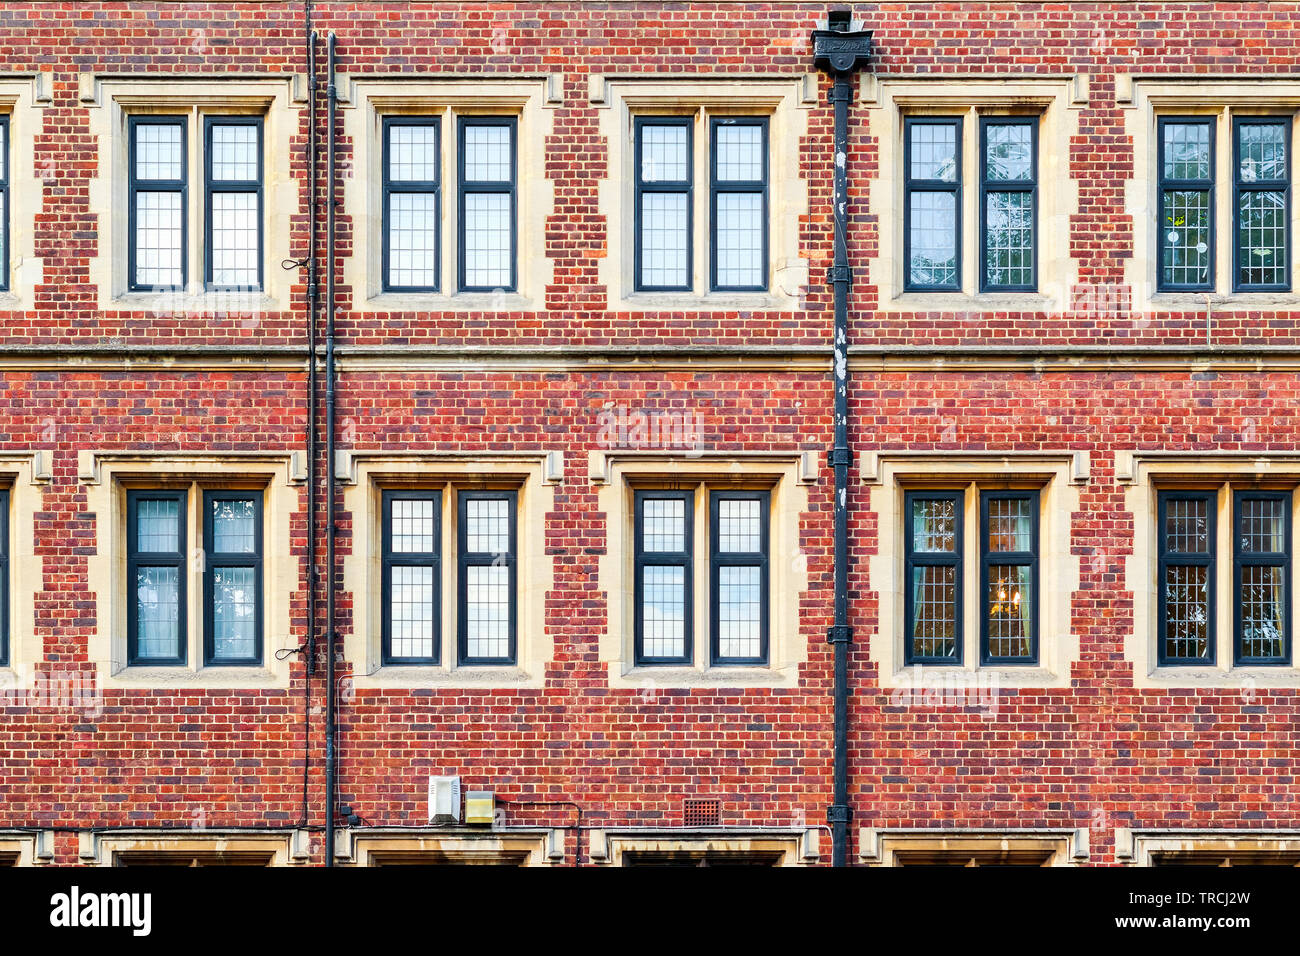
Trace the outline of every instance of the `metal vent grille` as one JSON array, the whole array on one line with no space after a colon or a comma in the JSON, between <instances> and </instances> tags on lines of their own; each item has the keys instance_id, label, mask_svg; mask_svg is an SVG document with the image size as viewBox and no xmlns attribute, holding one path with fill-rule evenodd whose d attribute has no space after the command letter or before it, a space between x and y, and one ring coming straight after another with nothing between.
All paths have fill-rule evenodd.
<instances>
[{"instance_id":1,"label":"metal vent grille","mask_svg":"<svg viewBox=\"0 0 1300 956\"><path fill-rule=\"evenodd\" d=\"M699 827L718 826L720 822L720 801L713 799L685 799L683 803L684 825L688 827Z\"/></svg>"}]
</instances>

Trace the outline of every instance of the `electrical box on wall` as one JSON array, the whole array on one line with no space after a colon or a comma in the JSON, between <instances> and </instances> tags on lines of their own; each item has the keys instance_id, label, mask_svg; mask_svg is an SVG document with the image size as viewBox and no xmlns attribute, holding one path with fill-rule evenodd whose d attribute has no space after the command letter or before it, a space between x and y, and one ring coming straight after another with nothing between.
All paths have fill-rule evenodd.
<instances>
[{"instance_id":1,"label":"electrical box on wall","mask_svg":"<svg viewBox=\"0 0 1300 956\"><path fill-rule=\"evenodd\" d=\"M465 823L470 824L492 824L494 820L494 793L490 791L468 791L466 799L466 812Z\"/></svg>"},{"instance_id":2,"label":"electrical box on wall","mask_svg":"<svg viewBox=\"0 0 1300 956\"><path fill-rule=\"evenodd\" d=\"M461 790L459 776L429 776L428 781L428 808L429 822L437 824L456 823L460 821Z\"/></svg>"}]
</instances>

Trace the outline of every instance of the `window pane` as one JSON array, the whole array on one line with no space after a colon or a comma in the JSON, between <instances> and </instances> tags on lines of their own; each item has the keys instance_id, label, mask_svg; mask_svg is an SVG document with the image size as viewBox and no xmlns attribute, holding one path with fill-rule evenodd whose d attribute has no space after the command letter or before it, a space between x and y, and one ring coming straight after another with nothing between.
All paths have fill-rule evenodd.
<instances>
[{"instance_id":1,"label":"window pane","mask_svg":"<svg viewBox=\"0 0 1300 956\"><path fill-rule=\"evenodd\" d=\"M183 232L182 197L181 192L136 192L136 250L135 283L140 286L173 287L182 285L182 236Z\"/></svg>"},{"instance_id":2,"label":"window pane","mask_svg":"<svg viewBox=\"0 0 1300 956\"><path fill-rule=\"evenodd\" d=\"M391 568L390 654L398 658L431 658L434 652L434 569L429 566L395 566Z\"/></svg>"},{"instance_id":3,"label":"window pane","mask_svg":"<svg viewBox=\"0 0 1300 956\"><path fill-rule=\"evenodd\" d=\"M1285 595L1284 568L1279 566L1246 565L1241 568L1241 652L1243 656L1253 658L1281 658L1285 652Z\"/></svg>"},{"instance_id":4,"label":"window pane","mask_svg":"<svg viewBox=\"0 0 1300 956\"><path fill-rule=\"evenodd\" d=\"M956 568L950 565L914 567L911 585L913 590L912 652L914 656L929 658L949 658L956 653L956 593L955 588Z\"/></svg>"},{"instance_id":5,"label":"window pane","mask_svg":"<svg viewBox=\"0 0 1300 956\"><path fill-rule=\"evenodd\" d=\"M910 249L909 269L912 284L927 286L957 286L956 221L956 196L947 192L913 192L910 197L909 219Z\"/></svg>"},{"instance_id":6,"label":"window pane","mask_svg":"<svg viewBox=\"0 0 1300 956\"><path fill-rule=\"evenodd\" d=\"M726 566L718 568L718 654L725 658L757 658L761 655L760 568L755 566L735 567Z\"/></svg>"},{"instance_id":7,"label":"window pane","mask_svg":"<svg viewBox=\"0 0 1300 956\"><path fill-rule=\"evenodd\" d=\"M179 551L180 513L180 502L175 499L138 499L136 505L136 553L175 553Z\"/></svg>"},{"instance_id":8,"label":"window pane","mask_svg":"<svg viewBox=\"0 0 1300 956\"><path fill-rule=\"evenodd\" d=\"M501 193L471 193L465 195L465 283L471 287L508 287L511 283L511 196Z\"/></svg>"},{"instance_id":9,"label":"window pane","mask_svg":"<svg viewBox=\"0 0 1300 956\"><path fill-rule=\"evenodd\" d=\"M430 125L395 125L388 126L389 142L389 177L391 181L433 182L439 180L438 145L437 127Z\"/></svg>"},{"instance_id":10,"label":"window pane","mask_svg":"<svg viewBox=\"0 0 1300 956\"><path fill-rule=\"evenodd\" d=\"M915 552L938 553L951 553L955 551L957 519L956 502L950 499L915 499L912 506L912 547Z\"/></svg>"},{"instance_id":11,"label":"window pane","mask_svg":"<svg viewBox=\"0 0 1300 956\"><path fill-rule=\"evenodd\" d=\"M682 287L688 284L687 266L688 228L688 195L684 193L645 193L642 197L641 224L641 285L649 287Z\"/></svg>"},{"instance_id":12,"label":"window pane","mask_svg":"<svg viewBox=\"0 0 1300 956\"><path fill-rule=\"evenodd\" d=\"M254 657L256 653L255 637L257 602L255 569L250 567L221 567L213 569L213 656L217 659L245 659Z\"/></svg>"},{"instance_id":13,"label":"window pane","mask_svg":"<svg viewBox=\"0 0 1300 956\"><path fill-rule=\"evenodd\" d=\"M718 550L722 553L761 553L761 501L755 500L718 499Z\"/></svg>"},{"instance_id":14,"label":"window pane","mask_svg":"<svg viewBox=\"0 0 1300 956\"><path fill-rule=\"evenodd\" d=\"M1241 501L1240 551L1250 554L1282 554L1285 550L1285 538L1287 503L1281 500L1248 498Z\"/></svg>"},{"instance_id":15,"label":"window pane","mask_svg":"<svg viewBox=\"0 0 1300 956\"><path fill-rule=\"evenodd\" d=\"M258 147L259 129L253 125L226 125L214 124L211 128L211 180L220 182L239 181L254 182L258 180Z\"/></svg>"},{"instance_id":16,"label":"window pane","mask_svg":"<svg viewBox=\"0 0 1300 956\"><path fill-rule=\"evenodd\" d=\"M256 501L251 499L231 500L212 500L212 524L213 538L211 549L214 554L253 554L256 550Z\"/></svg>"},{"instance_id":17,"label":"window pane","mask_svg":"<svg viewBox=\"0 0 1300 956\"><path fill-rule=\"evenodd\" d=\"M176 181L184 178L183 159L183 127L176 124L141 124L134 125L135 145L135 179L140 180L165 180Z\"/></svg>"},{"instance_id":18,"label":"window pane","mask_svg":"<svg viewBox=\"0 0 1300 956\"><path fill-rule=\"evenodd\" d=\"M719 193L717 197L716 248L717 286L722 287L763 286L763 196L759 193Z\"/></svg>"},{"instance_id":19,"label":"window pane","mask_svg":"<svg viewBox=\"0 0 1300 956\"><path fill-rule=\"evenodd\" d=\"M988 576L988 605L989 609L988 632L988 650L991 657L1028 657L1033 653L1031 641L1033 628L1032 624L1034 615L1031 567L1026 565L990 565ZM1025 504L1022 502L992 502L996 504Z\"/></svg>"},{"instance_id":20,"label":"window pane","mask_svg":"<svg viewBox=\"0 0 1300 956\"><path fill-rule=\"evenodd\" d=\"M467 552L482 554L504 554L510 551L509 532L509 501L505 499L470 498L466 500L466 522Z\"/></svg>"},{"instance_id":21,"label":"window pane","mask_svg":"<svg viewBox=\"0 0 1300 956\"><path fill-rule=\"evenodd\" d=\"M649 658L666 658L681 657L685 652L685 568L678 566L644 566L642 570L642 655Z\"/></svg>"},{"instance_id":22,"label":"window pane","mask_svg":"<svg viewBox=\"0 0 1300 956\"><path fill-rule=\"evenodd\" d=\"M683 125L648 125L641 126L641 178L643 182L683 182L689 180L688 128Z\"/></svg>"},{"instance_id":23,"label":"window pane","mask_svg":"<svg viewBox=\"0 0 1300 956\"><path fill-rule=\"evenodd\" d=\"M434 552L435 501L430 498L414 499L396 498L391 501L391 521L390 530L391 552L396 553L409 553L428 554ZM471 501L468 506L472 506L477 502Z\"/></svg>"},{"instance_id":24,"label":"window pane","mask_svg":"<svg viewBox=\"0 0 1300 956\"><path fill-rule=\"evenodd\" d=\"M986 151L985 156L985 178L990 181L1031 181L1033 177L1033 128L1020 122L1019 124L988 124L985 128Z\"/></svg>"},{"instance_id":25,"label":"window pane","mask_svg":"<svg viewBox=\"0 0 1300 956\"><path fill-rule=\"evenodd\" d=\"M680 553L686 551L685 532L685 501L681 499L663 499L647 498L642 501L642 541L643 551L649 553Z\"/></svg>"},{"instance_id":26,"label":"window pane","mask_svg":"<svg viewBox=\"0 0 1300 956\"><path fill-rule=\"evenodd\" d=\"M1206 123L1165 123L1163 127L1163 178L1182 180L1208 180L1211 174L1210 125Z\"/></svg>"},{"instance_id":27,"label":"window pane","mask_svg":"<svg viewBox=\"0 0 1300 956\"><path fill-rule=\"evenodd\" d=\"M1029 552L1034 550L1032 530L1032 501L1023 499L989 498L988 503L988 538L987 547L990 552Z\"/></svg>"},{"instance_id":28,"label":"window pane","mask_svg":"<svg viewBox=\"0 0 1300 956\"><path fill-rule=\"evenodd\" d=\"M475 658L504 658L509 656L509 568L503 565L466 566L466 635L468 656Z\"/></svg>"},{"instance_id":29,"label":"window pane","mask_svg":"<svg viewBox=\"0 0 1300 956\"><path fill-rule=\"evenodd\" d=\"M8 124L0 124L0 181L7 180L8 176L8 146L9 148L8 128Z\"/></svg>"},{"instance_id":30,"label":"window pane","mask_svg":"<svg viewBox=\"0 0 1300 956\"><path fill-rule=\"evenodd\" d=\"M259 234L258 210L259 199L256 193L247 192L229 193L216 192L211 195L212 219L211 227L212 243L212 283L219 286L254 289L258 286Z\"/></svg>"},{"instance_id":31,"label":"window pane","mask_svg":"<svg viewBox=\"0 0 1300 956\"><path fill-rule=\"evenodd\" d=\"M1286 153L1286 128L1281 124L1240 123L1239 128L1239 176L1242 183L1281 181L1289 180L1288 163Z\"/></svg>"},{"instance_id":32,"label":"window pane","mask_svg":"<svg viewBox=\"0 0 1300 956\"><path fill-rule=\"evenodd\" d=\"M511 178L511 127L495 125L467 125L464 130L465 140L464 177L467 182L509 182Z\"/></svg>"},{"instance_id":33,"label":"window pane","mask_svg":"<svg viewBox=\"0 0 1300 956\"><path fill-rule=\"evenodd\" d=\"M1033 195L1028 192L988 192L986 197L986 283L991 286L1029 286L1034 284L1034 224Z\"/></svg>"},{"instance_id":34,"label":"window pane","mask_svg":"<svg viewBox=\"0 0 1300 956\"><path fill-rule=\"evenodd\" d=\"M763 145L763 127L754 125L718 125L716 129L715 175L718 181L734 181L757 182L764 180Z\"/></svg>"},{"instance_id":35,"label":"window pane","mask_svg":"<svg viewBox=\"0 0 1300 956\"><path fill-rule=\"evenodd\" d=\"M140 658L175 658L179 651L179 567L139 567L136 572L137 634L136 654Z\"/></svg>"},{"instance_id":36,"label":"window pane","mask_svg":"<svg viewBox=\"0 0 1300 956\"><path fill-rule=\"evenodd\" d=\"M1285 284L1287 280L1287 211L1286 194L1282 191L1242 191L1239 195L1238 223L1239 263L1239 285Z\"/></svg>"},{"instance_id":37,"label":"window pane","mask_svg":"<svg viewBox=\"0 0 1300 956\"><path fill-rule=\"evenodd\" d=\"M392 193L389 198L389 285L396 287L434 287L437 283L437 244L438 230L437 215L438 205L437 196L431 193Z\"/></svg>"},{"instance_id":38,"label":"window pane","mask_svg":"<svg viewBox=\"0 0 1300 956\"><path fill-rule=\"evenodd\" d=\"M910 145L910 175L913 180L936 180L946 182L957 182L956 124L914 124L909 127Z\"/></svg>"},{"instance_id":39,"label":"window pane","mask_svg":"<svg viewBox=\"0 0 1300 956\"><path fill-rule=\"evenodd\" d=\"M1166 570L1165 581L1166 623L1164 636L1166 657L1179 659L1204 658L1208 653L1209 613L1209 568L1205 566L1168 566Z\"/></svg>"},{"instance_id":40,"label":"window pane","mask_svg":"<svg viewBox=\"0 0 1300 956\"><path fill-rule=\"evenodd\" d=\"M1162 270L1164 283L1186 285L1203 284L1209 282L1210 246L1210 192L1206 190L1166 190L1164 196L1165 221L1162 242Z\"/></svg>"},{"instance_id":41,"label":"window pane","mask_svg":"<svg viewBox=\"0 0 1300 956\"><path fill-rule=\"evenodd\" d=\"M1209 504L1205 499L1182 500L1174 499L1166 502L1165 549L1170 553L1193 554L1208 553L1210 545L1209 536Z\"/></svg>"}]
</instances>

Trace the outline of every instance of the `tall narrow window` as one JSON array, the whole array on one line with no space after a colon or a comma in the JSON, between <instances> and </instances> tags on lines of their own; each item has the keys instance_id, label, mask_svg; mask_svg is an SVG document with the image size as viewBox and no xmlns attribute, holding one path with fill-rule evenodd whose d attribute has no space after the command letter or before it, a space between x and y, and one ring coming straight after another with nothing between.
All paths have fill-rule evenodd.
<instances>
[{"instance_id":1,"label":"tall narrow window","mask_svg":"<svg viewBox=\"0 0 1300 956\"><path fill-rule=\"evenodd\" d=\"M206 117L205 124L206 207L205 216L206 285L211 290L257 290L262 288L262 209L263 185L262 120L256 117Z\"/></svg>"},{"instance_id":2,"label":"tall narrow window","mask_svg":"<svg viewBox=\"0 0 1300 956\"><path fill-rule=\"evenodd\" d=\"M714 664L766 664L768 659L768 518L770 493L766 491L714 491L710 495L711 543L710 614L712 639L711 656Z\"/></svg>"},{"instance_id":3,"label":"tall narrow window","mask_svg":"<svg viewBox=\"0 0 1300 956\"><path fill-rule=\"evenodd\" d=\"M437 117L386 117L384 121L383 160L383 287L385 291L431 292L439 290L439 257L441 202L440 126Z\"/></svg>"},{"instance_id":4,"label":"tall narrow window","mask_svg":"<svg viewBox=\"0 0 1300 956\"><path fill-rule=\"evenodd\" d=\"M905 660L906 664L960 664L962 660L962 632L960 606L962 583L962 528L964 497L963 492L908 492L905 496Z\"/></svg>"},{"instance_id":5,"label":"tall narrow window","mask_svg":"<svg viewBox=\"0 0 1300 956\"><path fill-rule=\"evenodd\" d=\"M765 291L767 287L768 232L767 227L768 163L767 120L763 118L713 118L711 122L711 171L710 194L712 230L710 288L715 291Z\"/></svg>"},{"instance_id":6,"label":"tall narrow window","mask_svg":"<svg viewBox=\"0 0 1300 956\"><path fill-rule=\"evenodd\" d=\"M1034 291L1037 285L1037 151L1038 117L981 117L981 122L982 266L981 287L983 291Z\"/></svg>"},{"instance_id":7,"label":"tall narrow window","mask_svg":"<svg viewBox=\"0 0 1300 956\"><path fill-rule=\"evenodd\" d=\"M10 253L11 249L10 230L10 124L9 117L0 115L0 291L7 291L10 287Z\"/></svg>"},{"instance_id":8,"label":"tall narrow window","mask_svg":"<svg viewBox=\"0 0 1300 956\"><path fill-rule=\"evenodd\" d=\"M635 523L634 559L635 659L638 664L690 664L692 660L692 531L693 491L639 490L634 493Z\"/></svg>"},{"instance_id":9,"label":"tall narrow window","mask_svg":"<svg viewBox=\"0 0 1300 956\"><path fill-rule=\"evenodd\" d=\"M1234 550L1235 630L1234 655L1236 664L1288 664L1291 658L1290 620L1291 536L1292 494L1280 492L1237 492L1234 497L1235 546Z\"/></svg>"},{"instance_id":10,"label":"tall narrow window","mask_svg":"<svg viewBox=\"0 0 1300 956\"><path fill-rule=\"evenodd\" d=\"M465 291L514 291L516 287L516 119L508 117L461 117L459 128L459 160L460 290Z\"/></svg>"},{"instance_id":11,"label":"tall narrow window","mask_svg":"<svg viewBox=\"0 0 1300 956\"><path fill-rule=\"evenodd\" d=\"M1185 118L1163 117L1158 120L1159 218L1160 269L1158 286L1161 291L1207 290L1213 288L1214 277L1213 232L1214 120L1210 118Z\"/></svg>"},{"instance_id":12,"label":"tall narrow window","mask_svg":"<svg viewBox=\"0 0 1300 956\"><path fill-rule=\"evenodd\" d=\"M132 491L127 492L127 577L129 592L127 604L128 663L132 665L183 665L186 661L185 607L186 543L185 525L187 494L183 491Z\"/></svg>"},{"instance_id":13,"label":"tall narrow window","mask_svg":"<svg viewBox=\"0 0 1300 956\"><path fill-rule=\"evenodd\" d=\"M1158 504L1159 560L1158 604L1159 660L1161 664L1198 664L1214 662L1214 640L1215 492L1160 492Z\"/></svg>"},{"instance_id":14,"label":"tall narrow window","mask_svg":"<svg viewBox=\"0 0 1300 956\"><path fill-rule=\"evenodd\" d=\"M382 581L382 658L384 664L436 664L440 661L441 496L439 492L417 491L384 491L382 501L383 514Z\"/></svg>"},{"instance_id":15,"label":"tall narrow window","mask_svg":"<svg viewBox=\"0 0 1300 956\"><path fill-rule=\"evenodd\" d=\"M10 550L9 531L10 527L9 518L10 494L7 489L0 489L0 666L7 666L10 661L10 618L11 614L10 601L10 565L9 558Z\"/></svg>"},{"instance_id":16,"label":"tall narrow window","mask_svg":"<svg viewBox=\"0 0 1300 956\"><path fill-rule=\"evenodd\" d=\"M461 663L486 664L514 663L516 659L516 587L516 513L517 493L513 491L461 491L459 495L458 536L459 588L458 601L459 657Z\"/></svg>"},{"instance_id":17,"label":"tall narrow window","mask_svg":"<svg viewBox=\"0 0 1300 956\"><path fill-rule=\"evenodd\" d=\"M957 291L961 282L960 228L961 182L961 118L907 117L904 122L905 214L904 232L905 288L910 291Z\"/></svg>"},{"instance_id":18,"label":"tall narrow window","mask_svg":"<svg viewBox=\"0 0 1300 956\"><path fill-rule=\"evenodd\" d=\"M981 662L985 664L1007 664L1036 663L1038 659L1038 583L1039 549L1038 545L1039 493L1035 491L1017 492L986 492L981 495L982 633Z\"/></svg>"},{"instance_id":19,"label":"tall narrow window","mask_svg":"<svg viewBox=\"0 0 1300 956\"><path fill-rule=\"evenodd\" d=\"M688 117L640 117L635 120L636 188L635 287L637 291L685 291L692 287L692 120Z\"/></svg>"},{"instance_id":20,"label":"tall narrow window","mask_svg":"<svg viewBox=\"0 0 1300 956\"><path fill-rule=\"evenodd\" d=\"M1290 138L1292 118L1288 117L1238 118L1234 120L1235 207L1236 231L1234 246L1234 291L1284 291L1290 289Z\"/></svg>"},{"instance_id":21,"label":"tall narrow window","mask_svg":"<svg viewBox=\"0 0 1300 956\"><path fill-rule=\"evenodd\" d=\"M186 119L180 116L143 117L131 115L128 120L128 288L132 291L181 289L187 278L186 232L187 212Z\"/></svg>"},{"instance_id":22,"label":"tall narrow window","mask_svg":"<svg viewBox=\"0 0 1300 956\"><path fill-rule=\"evenodd\" d=\"M211 491L204 493L204 664L254 665L262 663L262 496L260 492Z\"/></svg>"}]
</instances>

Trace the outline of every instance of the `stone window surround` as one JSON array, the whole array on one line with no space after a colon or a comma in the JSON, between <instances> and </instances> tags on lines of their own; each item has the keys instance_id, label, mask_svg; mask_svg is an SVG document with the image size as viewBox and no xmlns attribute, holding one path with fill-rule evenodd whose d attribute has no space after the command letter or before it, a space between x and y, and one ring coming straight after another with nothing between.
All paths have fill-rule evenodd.
<instances>
[{"instance_id":1,"label":"stone window surround","mask_svg":"<svg viewBox=\"0 0 1300 956\"><path fill-rule=\"evenodd\" d=\"M266 854L269 867L279 867L304 864L309 860L311 840L310 833L301 829L274 831L164 828L139 828L80 832L79 837L79 862L83 865L109 867L116 865L119 854L178 855L208 855L216 853L249 854Z\"/></svg>"},{"instance_id":2,"label":"stone window surround","mask_svg":"<svg viewBox=\"0 0 1300 956\"><path fill-rule=\"evenodd\" d=\"M1142 77L1123 74L1116 76L1116 98L1133 145L1133 178L1126 183L1125 204L1133 225L1132 255L1125 260L1125 281L1132 291L1132 309L1137 312L1179 310L1241 312L1264 309L1294 309L1300 306L1300 258L1296 252L1295 238L1300 235L1300 209L1293 187L1291 205L1291 292L1232 292L1233 184L1231 116L1236 115L1293 115L1291 168L1293 184L1299 167L1293 152L1300 137L1300 81L1293 76L1240 77L1208 74ZM1157 292L1158 244L1156 221L1158 207L1157 118L1162 115L1215 115L1215 287L1213 291Z\"/></svg>"},{"instance_id":3,"label":"stone window surround","mask_svg":"<svg viewBox=\"0 0 1300 956\"><path fill-rule=\"evenodd\" d=\"M624 866L624 855L638 853L704 856L709 854L742 856L771 854L777 858L776 866L785 867L816 864L820 859L820 828L717 827L713 828L608 828L589 831L589 855L593 864L618 867Z\"/></svg>"},{"instance_id":4,"label":"stone window surround","mask_svg":"<svg viewBox=\"0 0 1300 956\"><path fill-rule=\"evenodd\" d=\"M1076 866L1086 864L1090 858L1088 830L1063 828L888 828L863 827L859 830L858 861L868 866L893 867L903 865L899 857L909 852L932 854L950 852L954 854L1002 852L1043 853L1045 858L1044 866Z\"/></svg>"},{"instance_id":5,"label":"stone window surround","mask_svg":"<svg viewBox=\"0 0 1300 956\"><path fill-rule=\"evenodd\" d=\"M80 451L78 475L86 493L86 513L96 517L96 552L87 559L87 589L95 595L97 625L89 640L88 655L97 668L99 687L197 689L220 688L288 688L291 659L280 660L277 651L299 646L292 635L291 601L301 590L301 557L291 550L293 521L302 507L300 488L307 478L301 453L263 454L216 453L164 454ZM126 489L183 485L206 487L264 488L264 625L262 666L203 666L200 568L191 567L186 596L190 606L187 664L175 667L131 666L126 665ZM201 547L194 521L201 518L201 506L190 495L188 539L192 552Z\"/></svg>"},{"instance_id":6,"label":"stone window surround","mask_svg":"<svg viewBox=\"0 0 1300 956\"><path fill-rule=\"evenodd\" d=\"M90 282L98 289L98 309L106 311L149 311L159 314L263 313L289 310L291 285L302 281L298 270L286 271L281 263L292 258L290 242L292 220L300 214L302 189L290 170L303 100L294 94L299 85L293 75L251 77L239 74L223 77L188 74L160 78L158 74L136 77L82 73L80 99L89 115L89 131L98 141L97 175L88 180L90 209L109 211L99 217L100 234L96 253L90 260ZM180 114L189 116L187 147L188 215L186 237L188 256L187 289L183 292L127 291L128 222L127 115ZM264 162L262 230L262 291L206 292L203 282L203 166L202 115L242 115L262 115Z\"/></svg>"},{"instance_id":7,"label":"stone window surround","mask_svg":"<svg viewBox=\"0 0 1300 956\"><path fill-rule=\"evenodd\" d=\"M1262 829L1258 830L1215 828L1159 829L1115 828L1115 862L1125 865L1147 867L1157 865L1156 858L1162 853L1228 857L1235 853L1273 854L1290 859L1293 865L1300 865L1300 829ZM1208 861L1200 865L1215 865Z\"/></svg>"},{"instance_id":8,"label":"stone window surround","mask_svg":"<svg viewBox=\"0 0 1300 956\"><path fill-rule=\"evenodd\" d=\"M561 101L561 77L496 74L407 76L339 76L341 135L352 144L351 174L343 175L343 207L353 220L356 237L353 254L343 256L343 285L352 288L355 311L469 311L492 310L533 311L545 308L546 288L552 283L553 265L545 249L546 225L554 210L554 184L545 174L547 140L553 135L556 107ZM457 168L455 119L467 115L505 115L518 117L516 152L518 179L516 218L517 292L457 292ZM441 164L440 292L382 292L382 124L385 115L439 115Z\"/></svg>"},{"instance_id":9,"label":"stone window surround","mask_svg":"<svg viewBox=\"0 0 1300 956\"><path fill-rule=\"evenodd\" d=\"M555 488L563 474L563 455L557 452L486 453L478 454L424 452L405 454L352 450L339 451L338 479L344 485L343 508L353 516L354 546L343 555L343 587L352 600L354 627L344 635L344 654L354 667L353 688L457 688L487 691L502 688L544 687L544 670L554 655L554 640L546 626L545 599L554 586L553 559L546 553L546 519L554 507ZM456 496L442 495L442 663L438 665L383 665L381 653L381 493L385 488L462 488L507 487L517 488L517 662L513 665L457 665L456 660Z\"/></svg>"},{"instance_id":10,"label":"stone window surround","mask_svg":"<svg viewBox=\"0 0 1300 956\"><path fill-rule=\"evenodd\" d=\"M1070 224L1078 209L1078 184L1069 171L1070 142L1078 135L1080 111L1088 102L1087 76L997 76L986 74L862 75L860 100L878 158L874 171L865 167L858 178L867 184L868 217L879 225L878 255L869 258L867 283L876 288L881 312L952 312L1061 311L1069 307L1071 289L1077 281L1078 265L1069 250ZM1038 171L1039 195L1037 228L1038 292L979 292L979 114L1040 115ZM918 115L957 115L963 117L961 240L962 275L959 292L904 292L903 229L903 117Z\"/></svg>"},{"instance_id":11,"label":"stone window surround","mask_svg":"<svg viewBox=\"0 0 1300 956\"><path fill-rule=\"evenodd\" d=\"M53 842L54 832L50 830L0 830L0 870L7 866L24 867L48 864L53 858Z\"/></svg>"},{"instance_id":12,"label":"stone window surround","mask_svg":"<svg viewBox=\"0 0 1300 956\"><path fill-rule=\"evenodd\" d=\"M606 546L599 560L598 578L607 597L607 624L599 643L599 659L607 664L610 687L646 689L688 687L798 687L800 666L807 660L807 641L801 630L800 599L809 587L805 557L799 547L799 532L808 504L808 485L816 481L816 467L809 454L794 450L752 454L719 452L697 455L631 451L592 452L589 457L589 477L597 490L598 510L606 515ZM634 653L633 547L634 517L633 490L640 488L687 486L707 489L762 488L771 490L769 518L769 662L765 665L710 665L709 660L709 582L708 495L696 490L694 520L694 665L636 665Z\"/></svg>"},{"instance_id":13,"label":"stone window surround","mask_svg":"<svg viewBox=\"0 0 1300 956\"><path fill-rule=\"evenodd\" d=\"M38 596L44 589L43 569L44 559L35 548L35 515L43 509L44 491L51 481L49 451L37 451L26 453L0 453L0 487L10 490L9 515L10 554L9 567L9 664L0 668L0 692L34 687L38 665L44 661L44 638L35 628L35 606Z\"/></svg>"},{"instance_id":14,"label":"stone window surround","mask_svg":"<svg viewBox=\"0 0 1300 956\"><path fill-rule=\"evenodd\" d=\"M735 309L795 311L801 308L803 291L809 282L809 264L800 249L801 227L809 212L809 187L800 170L801 147L807 135L809 111L817 102L816 77L706 74L696 76L648 75L592 75L589 79L589 99L598 109L599 130L608 148L607 175L599 181L599 211L606 225L607 254L597 260L601 285L606 287L610 311L630 312ZM769 290L762 292L709 292L709 115L761 115L769 118ZM634 292L635 167L633 117L641 115L694 115L692 292Z\"/></svg>"},{"instance_id":15,"label":"stone window surround","mask_svg":"<svg viewBox=\"0 0 1300 956\"><path fill-rule=\"evenodd\" d=\"M1079 659L1079 641L1071 617L1071 598L1079 586L1081 559L1071 553L1072 515L1079 510L1080 486L1090 480L1087 452L1059 451L1027 452L939 452L902 450L865 453L861 472L863 483L871 486L871 502L865 510L876 517L877 545L868 562L869 585L878 597L878 627L868 644L869 658L878 664L881 688L912 688L923 673L958 682L991 681L1006 687L1069 688L1072 664ZM1040 488L1040 580L1039 663L1035 665L979 665L979 496L971 488ZM905 491L965 487L963 578L963 661L962 665L904 664L904 549L900 546L904 529L903 501Z\"/></svg>"},{"instance_id":16,"label":"stone window surround","mask_svg":"<svg viewBox=\"0 0 1300 956\"><path fill-rule=\"evenodd\" d=\"M10 138L8 158L11 208L6 211L9 234L9 290L0 292L0 310L22 311L34 307L35 287L44 281L44 262L35 255L35 225L42 210L45 182L35 160L36 136L44 132L44 109L52 103L52 74L47 72L32 73L0 75L0 114L10 116Z\"/></svg>"},{"instance_id":17,"label":"stone window surround","mask_svg":"<svg viewBox=\"0 0 1300 956\"><path fill-rule=\"evenodd\" d=\"M566 861L566 830L524 827L470 829L431 826L411 828L371 828L360 830L342 829L336 839L335 861L343 865L360 867L383 866L386 861L432 863L449 863L463 865L513 865L529 867L562 866Z\"/></svg>"}]
</instances>

